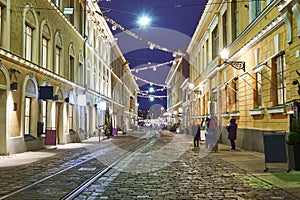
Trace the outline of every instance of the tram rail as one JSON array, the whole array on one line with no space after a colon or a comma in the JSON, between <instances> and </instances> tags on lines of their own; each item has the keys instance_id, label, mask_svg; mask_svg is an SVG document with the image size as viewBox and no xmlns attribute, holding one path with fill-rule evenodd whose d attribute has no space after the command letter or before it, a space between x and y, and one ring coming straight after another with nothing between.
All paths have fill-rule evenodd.
<instances>
[{"instance_id":1,"label":"tram rail","mask_svg":"<svg viewBox=\"0 0 300 200\"><path fill-rule=\"evenodd\" d=\"M54 185L52 182L52 179L58 179L54 182L60 182L57 180L66 178L71 175L78 176L78 179L81 179L80 184L77 183L75 187L67 191L58 192L58 194L50 198L65 199L72 199L82 192L86 188L110 170L114 166L122 160L131 154L145 147L147 143L155 138L155 136L145 139L140 138L135 139L134 146L129 148L128 152L120 156L112 162L106 167L103 163L99 168L99 160L109 152L113 151L113 148L107 150L99 153L97 155L89 156L85 159L53 174L49 175L26 186L11 192L5 195L0 197L0 200L5 199L18 199L25 196L29 197L30 193L35 198L39 198L38 191L46 190L46 189L42 187L47 187L47 185ZM77 172L82 168L93 168L97 169L97 173L87 172L82 179L81 175ZM124 147L128 147L128 143L126 142ZM48 188L47 190L50 190L54 188ZM84 177L87 181L83 181ZM46 193L44 197L48 196ZM87 175L90 178L86 178Z\"/></svg>"}]
</instances>

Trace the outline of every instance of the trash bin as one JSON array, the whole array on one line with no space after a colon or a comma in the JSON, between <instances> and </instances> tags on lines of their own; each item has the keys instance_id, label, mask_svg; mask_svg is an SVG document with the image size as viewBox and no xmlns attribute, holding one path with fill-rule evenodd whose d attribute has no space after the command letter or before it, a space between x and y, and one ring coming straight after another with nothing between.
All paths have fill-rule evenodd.
<instances>
[{"instance_id":1,"label":"trash bin","mask_svg":"<svg viewBox=\"0 0 300 200\"><path fill-rule=\"evenodd\" d=\"M283 163L283 162L287 163L286 143L286 134L285 132L273 131L264 131L262 132L263 138L264 147L265 161L265 172L268 170L267 165L267 163Z\"/></svg>"}]
</instances>

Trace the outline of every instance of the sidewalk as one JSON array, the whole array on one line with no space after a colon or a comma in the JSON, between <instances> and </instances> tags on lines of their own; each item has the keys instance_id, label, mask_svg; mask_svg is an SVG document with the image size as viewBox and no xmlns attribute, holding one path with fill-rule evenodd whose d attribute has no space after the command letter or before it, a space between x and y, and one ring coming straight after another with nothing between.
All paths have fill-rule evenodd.
<instances>
[{"instance_id":1,"label":"sidewalk","mask_svg":"<svg viewBox=\"0 0 300 200\"><path fill-rule=\"evenodd\" d=\"M238 148L235 152L230 151L230 146L225 145L223 144L219 144L218 152L212 154L212 155L248 172L256 177L269 183L292 193L300 197L300 171L295 171L287 172L288 167L288 163L267 163L268 172L264 172L265 166L265 159L264 154L259 152L248 151Z\"/></svg>"},{"instance_id":2,"label":"sidewalk","mask_svg":"<svg viewBox=\"0 0 300 200\"><path fill-rule=\"evenodd\" d=\"M287 172L288 167L286 163L267 163L268 171L264 173L265 165L264 158L264 154L258 152L248 151L238 148L235 152L230 151L230 146L219 144L218 152L215 153L211 153L211 155L219 159L221 159L251 174L260 179L294 194L300 197L300 171L295 171ZM93 137L86 140L81 143L73 143L62 145L51 146L44 150L28 152L6 156L0 156L0 168L5 168L13 166L17 166L34 162L45 158L50 157L67 150L79 148L94 144L99 142L99 137ZM201 145L203 145L203 141L201 141ZM190 145L192 146L192 140Z\"/></svg>"},{"instance_id":3,"label":"sidewalk","mask_svg":"<svg viewBox=\"0 0 300 200\"><path fill-rule=\"evenodd\" d=\"M61 145L50 146L46 146L46 148L38 151L31 151L4 156L0 156L0 168L3 167L7 167L18 166L35 162L40 160L43 159L54 156L57 154L67 150L85 147L99 142L99 138L97 137L91 137L81 143L72 143Z\"/></svg>"}]
</instances>

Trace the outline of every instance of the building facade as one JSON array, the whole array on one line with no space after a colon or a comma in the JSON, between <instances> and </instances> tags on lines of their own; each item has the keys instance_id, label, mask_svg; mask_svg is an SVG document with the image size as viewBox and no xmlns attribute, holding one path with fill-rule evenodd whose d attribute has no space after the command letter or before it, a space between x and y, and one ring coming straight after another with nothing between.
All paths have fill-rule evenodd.
<instances>
[{"instance_id":1,"label":"building facade","mask_svg":"<svg viewBox=\"0 0 300 200\"><path fill-rule=\"evenodd\" d=\"M97 133L99 125L105 124L105 113L113 113L112 86L112 45L116 45L114 37L104 19L97 13L101 12L94 1L52 0L43 0L39 1L29 0L0 0L1 9L0 78L0 114L0 154L10 154L43 148L47 145L65 144L71 142L80 141ZM107 118L111 120L111 115Z\"/></svg>"},{"instance_id":2,"label":"building facade","mask_svg":"<svg viewBox=\"0 0 300 200\"><path fill-rule=\"evenodd\" d=\"M263 131L289 132L290 122L299 118L299 109L297 102L299 98L298 87L292 82L300 78L296 72L299 67L299 47L300 43L299 34L300 27L299 12L299 1L295 0L284 1L280 0L254 1L245 2L233 0L231 1L209 0L187 50L191 58L191 68L190 79L195 85L194 89L198 94L198 98L191 100L195 109L191 112L191 116L202 118L213 115L217 115L221 132L220 141L229 144L224 126L229 123L229 119L233 117L237 119L238 127L238 134L237 145L241 148L258 151L263 151ZM220 55L223 49L227 50L228 55L222 59Z\"/></svg>"},{"instance_id":3,"label":"building facade","mask_svg":"<svg viewBox=\"0 0 300 200\"><path fill-rule=\"evenodd\" d=\"M188 98L189 92L189 61L188 56L184 50L180 48L179 52L186 55L180 57L180 56L175 57L173 63L166 79L166 85L168 86L167 93L167 120L169 127L179 122L181 126L181 130L185 130L189 125L189 102Z\"/></svg>"}]
</instances>

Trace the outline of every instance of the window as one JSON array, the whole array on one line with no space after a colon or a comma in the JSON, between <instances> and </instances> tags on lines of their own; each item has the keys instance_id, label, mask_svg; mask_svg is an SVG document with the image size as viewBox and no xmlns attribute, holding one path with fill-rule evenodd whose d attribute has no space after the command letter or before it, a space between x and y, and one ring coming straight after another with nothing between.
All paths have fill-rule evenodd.
<instances>
[{"instance_id":1,"label":"window","mask_svg":"<svg viewBox=\"0 0 300 200\"><path fill-rule=\"evenodd\" d=\"M40 60L38 60L39 57L40 59L42 55L38 56L38 50L41 50L42 46L43 45L38 46L42 39L38 37L40 33L37 32L38 23L37 20L37 15L35 10L28 4L24 7L24 13L25 13L24 17L25 19L23 21L24 23L22 27L23 39L22 47L23 55L22 53L23 58L27 59L27 60L35 62L40 64L41 66Z\"/></svg>"},{"instance_id":2,"label":"window","mask_svg":"<svg viewBox=\"0 0 300 200\"><path fill-rule=\"evenodd\" d=\"M238 9L237 0L233 0L232 3L232 13L233 11L232 16L232 41L236 39L238 35Z\"/></svg>"},{"instance_id":3,"label":"window","mask_svg":"<svg viewBox=\"0 0 300 200\"><path fill-rule=\"evenodd\" d=\"M251 1L250 4L250 21L252 21L261 13L262 9L262 1Z\"/></svg>"},{"instance_id":4,"label":"window","mask_svg":"<svg viewBox=\"0 0 300 200\"><path fill-rule=\"evenodd\" d=\"M46 133L47 121L47 101L42 101L42 121L44 124L43 129L43 133Z\"/></svg>"},{"instance_id":5,"label":"window","mask_svg":"<svg viewBox=\"0 0 300 200\"><path fill-rule=\"evenodd\" d=\"M204 51L205 55L205 65L204 70L206 68L208 63L209 63L209 52L208 54L209 50L209 44L208 40L206 40L205 47L205 53Z\"/></svg>"},{"instance_id":6,"label":"window","mask_svg":"<svg viewBox=\"0 0 300 200\"><path fill-rule=\"evenodd\" d=\"M274 68L276 72L276 80L275 82L277 87L276 90L277 96L276 94L277 105L280 105L285 103L286 97L286 80L285 82L286 74L285 56L286 55L281 55L274 59Z\"/></svg>"},{"instance_id":7,"label":"window","mask_svg":"<svg viewBox=\"0 0 300 200\"><path fill-rule=\"evenodd\" d=\"M44 36L42 39L42 66L43 68L47 68L48 60L48 41Z\"/></svg>"},{"instance_id":8,"label":"window","mask_svg":"<svg viewBox=\"0 0 300 200\"><path fill-rule=\"evenodd\" d=\"M238 88L239 90L238 85L238 79L234 78L227 86L228 90L228 99L229 111L232 112L237 112L239 109L239 105Z\"/></svg>"},{"instance_id":9,"label":"window","mask_svg":"<svg viewBox=\"0 0 300 200\"><path fill-rule=\"evenodd\" d=\"M25 58L30 61L32 60L32 40L33 34L32 36L33 31L31 27L27 25L25 27Z\"/></svg>"},{"instance_id":10,"label":"window","mask_svg":"<svg viewBox=\"0 0 300 200\"><path fill-rule=\"evenodd\" d=\"M73 10L73 14L71 14L67 15L67 17L70 22L70 23L74 25L74 12ZM73 8L74 10L74 0L69 0L69 8Z\"/></svg>"},{"instance_id":11,"label":"window","mask_svg":"<svg viewBox=\"0 0 300 200\"><path fill-rule=\"evenodd\" d=\"M224 88L222 92L222 104L223 102L222 107L222 112L225 113L229 112L228 108L229 106L228 90L227 83L224 87Z\"/></svg>"},{"instance_id":12,"label":"window","mask_svg":"<svg viewBox=\"0 0 300 200\"><path fill-rule=\"evenodd\" d=\"M255 103L255 107L257 108L261 108L262 106L262 84L261 86L262 82L262 76L261 71L260 73L256 73L256 79L255 83L256 88Z\"/></svg>"},{"instance_id":13,"label":"window","mask_svg":"<svg viewBox=\"0 0 300 200\"><path fill-rule=\"evenodd\" d=\"M55 35L55 48L54 65L54 72L58 74L63 75L63 67L61 67L62 65L62 40L60 36L60 34L58 31Z\"/></svg>"},{"instance_id":14,"label":"window","mask_svg":"<svg viewBox=\"0 0 300 200\"><path fill-rule=\"evenodd\" d=\"M80 61L79 65L79 69L78 82L80 85L83 85L83 78L84 72L83 65Z\"/></svg>"},{"instance_id":15,"label":"window","mask_svg":"<svg viewBox=\"0 0 300 200\"><path fill-rule=\"evenodd\" d=\"M239 87L238 80L237 78L234 82L234 91L235 89L234 96L235 110L235 111L239 111L239 94L238 96L239 92Z\"/></svg>"},{"instance_id":16,"label":"window","mask_svg":"<svg viewBox=\"0 0 300 200\"><path fill-rule=\"evenodd\" d=\"M73 82L76 80L74 80L75 72L75 50L73 46L73 45L72 43L69 47L69 72L68 77L69 75L69 80Z\"/></svg>"},{"instance_id":17,"label":"window","mask_svg":"<svg viewBox=\"0 0 300 200\"><path fill-rule=\"evenodd\" d=\"M75 60L73 56L71 55L70 54L69 63L69 79L70 81L74 81L74 73L75 69L74 71L75 64Z\"/></svg>"},{"instance_id":18,"label":"window","mask_svg":"<svg viewBox=\"0 0 300 200\"><path fill-rule=\"evenodd\" d=\"M228 26L227 17L227 12L225 11L222 17L222 24L223 34L222 32L223 38L223 47L227 47L227 33L228 35L227 30Z\"/></svg>"},{"instance_id":19,"label":"window","mask_svg":"<svg viewBox=\"0 0 300 200\"><path fill-rule=\"evenodd\" d=\"M61 8L61 0L55 0L55 5L59 8Z\"/></svg>"},{"instance_id":20,"label":"window","mask_svg":"<svg viewBox=\"0 0 300 200\"><path fill-rule=\"evenodd\" d=\"M7 18L6 16L9 9L4 4L0 4L0 46L5 48L6 46L7 48L8 43L8 39L5 37L7 37L5 33L9 32L7 30L6 23L7 25Z\"/></svg>"},{"instance_id":21,"label":"window","mask_svg":"<svg viewBox=\"0 0 300 200\"><path fill-rule=\"evenodd\" d=\"M58 47L56 47L55 54L55 73L59 74L60 70L61 66L60 68L61 56L61 49Z\"/></svg>"},{"instance_id":22,"label":"window","mask_svg":"<svg viewBox=\"0 0 300 200\"><path fill-rule=\"evenodd\" d=\"M30 125L31 109L31 98L27 97L25 97L25 104L24 119L25 117L24 124L24 135L29 135L30 133Z\"/></svg>"},{"instance_id":23,"label":"window","mask_svg":"<svg viewBox=\"0 0 300 200\"><path fill-rule=\"evenodd\" d=\"M212 47L212 57L213 59L217 57L219 54L219 43L218 30L218 26L216 26L212 33L213 44Z\"/></svg>"},{"instance_id":24,"label":"window","mask_svg":"<svg viewBox=\"0 0 300 200\"><path fill-rule=\"evenodd\" d=\"M74 121L73 123L74 119L74 114L73 109L74 105L70 104L69 105L68 109L69 107L69 129L73 129L74 131Z\"/></svg>"}]
</instances>

